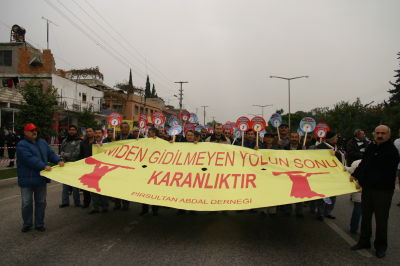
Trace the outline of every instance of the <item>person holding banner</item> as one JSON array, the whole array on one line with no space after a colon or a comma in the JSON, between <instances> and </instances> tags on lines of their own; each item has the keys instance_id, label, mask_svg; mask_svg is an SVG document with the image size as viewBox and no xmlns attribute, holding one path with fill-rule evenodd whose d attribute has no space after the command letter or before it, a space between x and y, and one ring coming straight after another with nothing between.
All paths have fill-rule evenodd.
<instances>
[{"instance_id":1,"label":"person holding banner","mask_svg":"<svg viewBox=\"0 0 400 266\"><path fill-rule=\"evenodd\" d=\"M53 169L47 164L50 162L57 164L62 167L64 163L59 156L58 157L44 139L38 138L37 132L38 128L32 122L24 126L24 134L25 138L18 143L16 148L17 154L17 168L18 184L21 189L22 213L23 223L22 232L28 232L34 224L36 231L45 232L44 220L46 204L47 184L50 180L40 175L41 170L51 171ZM33 222L33 212L35 217Z\"/></svg>"},{"instance_id":2,"label":"person holding banner","mask_svg":"<svg viewBox=\"0 0 400 266\"><path fill-rule=\"evenodd\" d=\"M120 140L135 139L135 136L131 134L130 133L130 127L129 123L125 121L120 124L120 136L119 134L116 138L117 141ZM121 209L121 202L122 204L122 210L125 211L129 210L129 201L123 200L116 198L113 199L115 205L114 206L113 210L117 210Z\"/></svg>"},{"instance_id":3,"label":"person holding banner","mask_svg":"<svg viewBox=\"0 0 400 266\"><path fill-rule=\"evenodd\" d=\"M79 160L80 148L81 141L82 141L78 135L78 128L74 125L70 125L68 131L68 135L62 142L60 150L60 155L65 162L74 162ZM74 202L75 207L80 207L80 198L79 189L65 184L62 184L63 188L61 198L61 203L59 206L59 208L69 207L69 193L72 191Z\"/></svg>"},{"instance_id":4,"label":"person holding banner","mask_svg":"<svg viewBox=\"0 0 400 266\"><path fill-rule=\"evenodd\" d=\"M264 134L263 142L261 146L261 149L278 149L278 146L274 144L275 142L275 135L267 132L267 133ZM273 206L271 207L262 208L261 211L261 215L270 214L268 215L272 217L275 216L277 213L277 207L275 206Z\"/></svg>"},{"instance_id":5,"label":"person holding banner","mask_svg":"<svg viewBox=\"0 0 400 266\"><path fill-rule=\"evenodd\" d=\"M281 124L278 129L279 131L279 135L280 139L278 141L278 146L279 144L282 148L288 145L290 141L289 140L289 128L287 124Z\"/></svg>"},{"instance_id":6,"label":"person holding banner","mask_svg":"<svg viewBox=\"0 0 400 266\"><path fill-rule=\"evenodd\" d=\"M220 124L216 124L214 127L214 134L213 134L206 139L205 142L211 142L225 144L230 144L229 138L228 140L223 133L223 126Z\"/></svg>"},{"instance_id":7,"label":"person holding banner","mask_svg":"<svg viewBox=\"0 0 400 266\"><path fill-rule=\"evenodd\" d=\"M100 211L104 213L108 212L109 203L108 202L108 197L93 192L92 194L91 192L92 204L92 210L88 213L91 214L95 214L100 212ZM103 130L100 128L96 128L94 132L95 132L95 142L92 144L103 145Z\"/></svg>"},{"instance_id":8,"label":"person holding banner","mask_svg":"<svg viewBox=\"0 0 400 266\"><path fill-rule=\"evenodd\" d=\"M92 156L92 145L95 141L94 132L93 128L89 127L87 128L86 129L86 134L84 140L81 142L80 147L80 152L79 159L83 159ZM90 206L91 200L91 194L89 191L83 190L83 203L82 208L87 208Z\"/></svg>"},{"instance_id":9,"label":"person holding banner","mask_svg":"<svg viewBox=\"0 0 400 266\"><path fill-rule=\"evenodd\" d=\"M248 129L245 133L245 138L243 146L252 149L254 149L258 150L260 148L257 146L256 139L256 134L253 129ZM237 146L241 146L241 143L239 142L236 143Z\"/></svg>"},{"instance_id":10,"label":"person holding banner","mask_svg":"<svg viewBox=\"0 0 400 266\"><path fill-rule=\"evenodd\" d=\"M114 140L113 138L114 132L113 128L108 128L107 131L107 136L103 141L103 143L108 143L113 141Z\"/></svg>"},{"instance_id":11,"label":"person holding banner","mask_svg":"<svg viewBox=\"0 0 400 266\"><path fill-rule=\"evenodd\" d=\"M200 132L201 136L201 141L203 142L207 141L206 140L209 136L207 129L208 128L203 127Z\"/></svg>"},{"instance_id":12,"label":"person holding banner","mask_svg":"<svg viewBox=\"0 0 400 266\"><path fill-rule=\"evenodd\" d=\"M394 145L390 140L391 135L389 126L381 125L375 128L374 136L375 143L369 145L366 150L363 159L350 178L350 181L357 180L362 188L361 202L362 200L362 209L361 233L358 243L351 250L367 249L371 247L370 241L372 233L372 216L375 215L376 228L374 245L377 257L382 258L385 256L387 247L387 236L389 212L395 187L397 168L400 160L398 151Z\"/></svg>"},{"instance_id":13,"label":"person holding banner","mask_svg":"<svg viewBox=\"0 0 400 266\"><path fill-rule=\"evenodd\" d=\"M159 206L154 205L142 204L142 209L139 215L142 216L143 216L148 213L149 213L149 207L151 206L152 211L153 215L154 216L158 216L158 214ZM147 137L150 138L157 138L159 134L159 132L157 128L153 127L148 130L148 134Z\"/></svg>"},{"instance_id":14,"label":"person holding banner","mask_svg":"<svg viewBox=\"0 0 400 266\"><path fill-rule=\"evenodd\" d=\"M337 159L345 165L344 158L344 154L339 150L337 146L338 138L337 134L332 131L328 131L326 135L326 137L325 142L322 143L316 146L316 149L328 149L332 150ZM317 213L317 219L321 221L323 221L324 217L331 219L335 219L336 217L332 215L331 214L334 208L336 200L336 196L324 199L322 199L318 200Z\"/></svg>"},{"instance_id":15,"label":"person holding banner","mask_svg":"<svg viewBox=\"0 0 400 266\"><path fill-rule=\"evenodd\" d=\"M300 137L298 133L296 132L292 132L289 136L289 144L282 149L287 150L303 150L303 147L300 142ZM302 202L294 204L296 217L302 218L304 217L303 210L303 204ZM280 206L283 212L288 216L290 216L293 210L291 204L287 204L289 205L284 205Z\"/></svg>"},{"instance_id":16,"label":"person holding banner","mask_svg":"<svg viewBox=\"0 0 400 266\"><path fill-rule=\"evenodd\" d=\"M233 142L234 138L233 134L231 129L227 128L225 128L224 131L224 135L230 142L231 143Z\"/></svg>"}]
</instances>

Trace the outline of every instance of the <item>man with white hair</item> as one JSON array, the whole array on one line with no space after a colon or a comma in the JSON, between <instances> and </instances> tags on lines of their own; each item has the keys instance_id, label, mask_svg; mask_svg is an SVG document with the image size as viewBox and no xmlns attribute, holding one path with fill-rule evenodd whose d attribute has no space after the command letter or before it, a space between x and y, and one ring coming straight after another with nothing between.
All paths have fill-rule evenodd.
<instances>
[{"instance_id":1,"label":"man with white hair","mask_svg":"<svg viewBox=\"0 0 400 266\"><path fill-rule=\"evenodd\" d=\"M369 145L365 152L363 159L350 178L350 181L357 180L362 188L362 212L361 233L358 243L351 250L366 249L371 247L370 239L372 234L372 216L375 215L376 229L374 245L377 258L384 258L387 247L387 235L389 211L395 186L397 168L400 160L398 151L394 145L390 140L391 135L389 126L383 125L379 125L374 132L374 143Z\"/></svg>"}]
</instances>

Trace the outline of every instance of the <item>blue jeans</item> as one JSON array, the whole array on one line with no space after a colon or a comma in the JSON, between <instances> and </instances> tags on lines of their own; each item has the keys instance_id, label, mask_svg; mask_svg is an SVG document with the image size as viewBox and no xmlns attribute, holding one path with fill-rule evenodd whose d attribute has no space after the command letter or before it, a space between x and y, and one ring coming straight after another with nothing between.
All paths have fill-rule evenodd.
<instances>
[{"instance_id":1,"label":"blue jeans","mask_svg":"<svg viewBox=\"0 0 400 266\"><path fill-rule=\"evenodd\" d=\"M47 185L39 185L41 186L21 187L22 209L23 226L31 227L33 224L33 211L35 215L35 219L34 224L36 228L44 226L44 220L46 204ZM33 202L35 207L35 210L33 210Z\"/></svg>"},{"instance_id":2,"label":"blue jeans","mask_svg":"<svg viewBox=\"0 0 400 266\"><path fill-rule=\"evenodd\" d=\"M75 206L79 206L80 204L80 200L79 189L68 185L63 184L62 197L62 204L68 204L69 206L69 192L72 191L74 202Z\"/></svg>"},{"instance_id":3,"label":"blue jeans","mask_svg":"<svg viewBox=\"0 0 400 266\"><path fill-rule=\"evenodd\" d=\"M350 225L350 230L352 233L356 233L358 230L360 222L360 219L362 215L362 206L361 202L354 202L353 212L352 213Z\"/></svg>"}]
</instances>

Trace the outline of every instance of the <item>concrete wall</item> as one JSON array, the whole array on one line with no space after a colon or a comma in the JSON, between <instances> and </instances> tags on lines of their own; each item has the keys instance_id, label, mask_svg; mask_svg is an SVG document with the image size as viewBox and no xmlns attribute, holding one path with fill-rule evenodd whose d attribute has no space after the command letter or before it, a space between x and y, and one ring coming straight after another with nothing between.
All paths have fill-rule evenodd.
<instances>
[{"instance_id":1,"label":"concrete wall","mask_svg":"<svg viewBox=\"0 0 400 266\"><path fill-rule=\"evenodd\" d=\"M100 112L101 104L101 100L104 96L103 97L103 92L89 87L72 81L53 74L52 77L52 84L58 91L59 96L60 94L59 102L65 102L64 108L68 108L68 110L74 110L79 111L90 106L93 106L92 112ZM83 94L86 94L86 103L83 98Z\"/></svg>"}]
</instances>

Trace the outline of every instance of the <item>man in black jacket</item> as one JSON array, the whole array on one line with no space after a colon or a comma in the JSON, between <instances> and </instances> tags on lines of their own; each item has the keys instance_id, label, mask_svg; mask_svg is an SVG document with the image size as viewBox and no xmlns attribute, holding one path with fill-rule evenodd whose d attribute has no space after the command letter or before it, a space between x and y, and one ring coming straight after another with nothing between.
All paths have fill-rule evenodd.
<instances>
[{"instance_id":1,"label":"man in black jacket","mask_svg":"<svg viewBox=\"0 0 400 266\"><path fill-rule=\"evenodd\" d=\"M351 248L354 250L370 248L370 240L372 232L372 215L375 213L376 229L374 245L376 252L376 256L380 258L384 257L387 247L387 226L389 215L389 211L395 186L396 172L399 161L399 155L397 149L390 140L390 128L384 125L381 125L375 128L374 135L375 143L369 145L360 164L356 169L349 181L357 180L362 188L362 212L361 233L358 243Z\"/></svg>"},{"instance_id":2,"label":"man in black jacket","mask_svg":"<svg viewBox=\"0 0 400 266\"><path fill-rule=\"evenodd\" d=\"M92 145L95 141L93 128L89 127L87 128L86 129L86 134L85 139L81 142L80 147L80 152L79 159L83 159L92 156ZM82 208L88 208L90 204L91 200L91 195L89 191L83 190L83 203Z\"/></svg>"},{"instance_id":3,"label":"man in black jacket","mask_svg":"<svg viewBox=\"0 0 400 266\"><path fill-rule=\"evenodd\" d=\"M120 131L121 131L119 136L117 136L116 141L120 140L135 139L135 137L131 134L130 133L130 127L128 122L122 122L120 126ZM122 210L127 211L129 208L129 201L118 199L120 198L114 198L113 200L115 204L114 208L112 209L117 210L121 209L121 202L122 204Z\"/></svg>"},{"instance_id":4,"label":"man in black jacket","mask_svg":"<svg viewBox=\"0 0 400 266\"><path fill-rule=\"evenodd\" d=\"M347 164L347 166L351 166L352 163L357 160L362 159L365 151L368 145L368 142L365 137L365 132L360 129L356 129L354 133L354 137L350 140L348 142L346 146L346 150L348 155Z\"/></svg>"}]
</instances>

